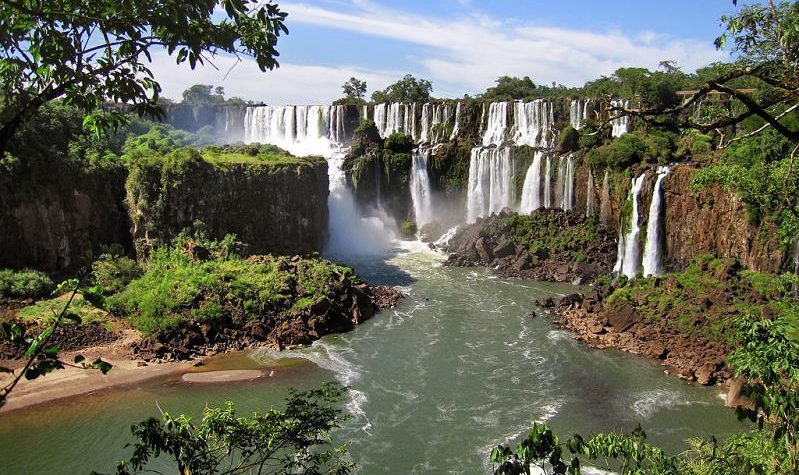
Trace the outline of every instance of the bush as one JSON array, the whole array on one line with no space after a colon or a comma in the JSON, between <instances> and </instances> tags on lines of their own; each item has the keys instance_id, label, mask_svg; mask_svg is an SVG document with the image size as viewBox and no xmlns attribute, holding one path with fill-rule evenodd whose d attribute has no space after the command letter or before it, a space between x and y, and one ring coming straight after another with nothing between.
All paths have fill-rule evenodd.
<instances>
[{"instance_id":1,"label":"bush","mask_svg":"<svg viewBox=\"0 0 799 475\"><path fill-rule=\"evenodd\" d=\"M54 290L54 285L51 279L45 274L41 272L32 270L27 270L16 271L9 269L0 269L0 296L7 298L22 299L30 298L37 299L48 295Z\"/></svg>"},{"instance_id":2,"label":"bush","mask_svg":"<svg viewBox=\"0 0 799 475\"><path fill-rule=\"evenodd\" d=\"M411 137L401 132L394 132L385 139L384 148L397 153L410 153L415 146L414 141Z\"/></svg>"},{"instance_id":3,"label":"bush","mask_svg":"<svg viewBox=\"0 0 799 475\"><path fill-rule=\"evenodd\" d=\"M572 127L571 125L567 125L557 137L556 150L562 153L575 151L579 149L580 145L580 132Z\"/></svg>"},{"instance_id":4,"label":"bush","mask_svg":"<svg viewBox=\"0 0 799 475\"><path fill-rule=\"evenodd\" d=\"M303 259L271 255L243 257L236 252L237 243L231 234L222 241L212 241L199 233L192 236L183 233L175 239L170 247L161 247L155 250L144 274L129 284L123 291L107 300L108 306L115 314L130 317L134 327L148 335L179 326L185 321L198 322L228 320L238 324L254 321L273 323L281 318L293 315L337 292L342 285L359 282L351 269L318 259Z\"/></svg>"},{"instance_id":5,"label":"bush","mask_svg":"<svg viewBox=\"0 0 799 475\"><path fill-rule=\"evenodd\" d=\"M107 253L99 256L92 265L92 273L95 284L101 286L104 292L108 294L114 294L119 292L132 281L141 276L142 270L138 263L129 257Z\"/></svg>"}]
</instances>

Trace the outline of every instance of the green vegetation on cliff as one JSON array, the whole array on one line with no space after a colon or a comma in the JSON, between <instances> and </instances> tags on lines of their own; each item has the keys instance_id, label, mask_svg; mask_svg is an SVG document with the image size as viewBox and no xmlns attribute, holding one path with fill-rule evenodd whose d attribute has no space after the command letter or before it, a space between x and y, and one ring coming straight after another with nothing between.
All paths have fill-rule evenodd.
<instances>
[{"instance_id":1,"label":"green vegetation on cliff","mask_svg":"<svg viewBox=\"0 0 799 475\"><path fill-rule=\"evenodd\" d=\"M607 300L611 308L623 304L634 306L638 314L646 319L657 320L684 335L701 335L711 340L726 344L733 348L737 346L737 332L736 317L743 316L753 321L763 317L781 315L799 329L799 303L791 297L792 287L797 281L795 276L788 274L777 276L745 270L735 258L720 259L704 255L696 258L694 262L682 271L655 278L639 278L631 280L613 292Z\"/></svg>"},{"instance_id":2,"label":"green vegetation on cliff","mask_svg":"<svg viewBox=\"0 0 799 475\"><path fill-rule=\"evenodd\" d=\"M0 298L24 299L31 298L35 299L43 297L47 295L54 289L54 285L51 279L45 274L41 272L33 270L25 270L17 271L10 269L0 269Z\"/></svg>"},{"instance_id":3,"label":"green vegetation on cliff","mask_svg":"<svg viewBox=\"0 0 799 475\"><path fill-rule=\"evenodd\" d=\"M606 232L595 215L587 218L566 217L558 211L539 210L527 215L521 215L515 214L499 217L495 225L496 229L488 229L487 234L492 235L497 234L499 230L503 230L513 244L525 248L531 254L544 259L557 256L559 260L566 262L586 262L586 250L595 243L603 239L602 233Z\"/></svg>"},{"instance_id":4,"label":"green vegetation on cliff","mask_svg":"<svg viewBox=\"0 0 799 475\"><path fill-rule=\"evenodd\" d=\"M231 235L220 241L213 241L198 235L193 237L181 233L170 247L160 247L154 251L143 275L129 284L124 290L108 299L108 307L116 314L130 318L134 327L149 335L179 326L184 322L229 322L240 325L252 321L274 323L280 319L300 312L312 306L328 306L344 283L354 284L360 282L352 270L321 259L264 255L245 257L239 253L240 246Z\"/></svg>"}]
</instances>

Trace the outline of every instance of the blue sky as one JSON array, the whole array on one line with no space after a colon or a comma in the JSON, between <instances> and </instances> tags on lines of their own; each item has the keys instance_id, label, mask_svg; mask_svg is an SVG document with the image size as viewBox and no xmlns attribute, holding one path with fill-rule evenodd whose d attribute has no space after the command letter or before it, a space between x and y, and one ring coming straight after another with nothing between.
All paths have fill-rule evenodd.
<instances>
[{"instance_id":1,"label":"blue sky","mask_svg":"<svg viewBox=\"0 0 799 475\"><path fill-rule=\"evenodd\" d=\"M501 75L529 76L539 83L557 82L572 86L614 71L621 66L642 66L654 69L661 60L674 60L687 71L727 57L727 53L715 50L712 43L721 31L719 16L735 11L731 0L589 0L545 1L498 0L295 0L277 2L289 15L287 23L291 33L279 41L281 69L261 74L250 61L244 61L225 77L232 58L216 58L219 71L209 67L191 71L185 66L175 66L165 53L156 55L153 68L168 97L179 98L181 90L197 82L224 86L228 94L276 104L328 103L341 95L340 85L352 75L364 79L371 90L380 89L407 73L433 81L435 96L454 97L481 92Z\"/></svg>"}]
</instances>

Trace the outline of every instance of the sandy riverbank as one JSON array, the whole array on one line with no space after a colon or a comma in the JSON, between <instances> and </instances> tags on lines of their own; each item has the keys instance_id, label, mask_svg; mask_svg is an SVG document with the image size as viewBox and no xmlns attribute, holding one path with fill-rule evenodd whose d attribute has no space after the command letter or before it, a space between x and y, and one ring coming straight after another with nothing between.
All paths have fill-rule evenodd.
<instances>
[{"instance_id":1,"label":"sandy riverbank","mask_svg":"<svg viewBox=\"0 0 799 475\"><path fill-rule=\"evenodd\" d=\"M140 362L132 359L129 350L131 342L138 337L135 331L125 331L123 338L112 343L82 350L78 352L63 353L61 357L63 361L72 361L75 355L83 355L89 363L99 357L112 364L114 368L105 376L97 370L85 370L71 367L55 371L43 377L30 381L23 378L11 393L6 403L0 410L0 414L32 406L102 390L130 385L176 373L188 371L194 363L189 361L139 366ZM19 360L0 361L0 365L18 369L23 362ZM4 385L11 380L11 375L3 375L0 384Z\"/></svg>"}]
</instances>

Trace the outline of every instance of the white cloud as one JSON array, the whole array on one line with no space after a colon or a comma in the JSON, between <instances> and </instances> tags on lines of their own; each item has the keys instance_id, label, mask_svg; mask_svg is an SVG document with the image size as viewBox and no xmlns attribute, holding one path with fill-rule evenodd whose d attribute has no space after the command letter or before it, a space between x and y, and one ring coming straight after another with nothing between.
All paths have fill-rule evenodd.
<instances>
[{"instance_id":1,"label":"white cloud","mask_svg":"<svg viewBox=\"0 0 799 475\"><path fill-rule=\"evenodd\" d=\"M169 57L164 50L152 54L153 61L151 68L156 78L164 89L161 95L174 99L180 99L183 91L193 84L212 84L216 86L223 86L227 97L235 96L277 105L294 104L324 104L329 103L341 96L341 85L352 76L358 77L377 87L383 88L396 79L398 73L371 71L349 66L332 67L313 65L300 65L285 63L273 71L261 72L254 60L244 57L240 63L234 57L220 56L213 59L214 67L209 64L191 70L187 64L176 65L174 58ZM235 65L234 69L228 75L228 70Z\"/></svg>"},{"instance_id":2,"label":"white cloud","mask_svg":"<svg viewBox=\"0 0 799 475\"><path fill-rule=\"evenodd\" d=\"M726 54L703 42L674 38L649 30L633 33L616 31L598 32L526 23L511 19L499 19L483 14L446 18L431 18L400 10L385 9L368 0L339 0L329 8L302 3L281 2L281 7L289 13L289 23L299 23L360 33L378 38L387 38L425 47L424 52L409 59L417 64L416 74L433 81L435 94L444 97L456 97L467 93L479 93L503 75L519 76L528 75L541 84L554 82L576 86L625 66L641 66L655 69L661 60L675 60L686 72L724 58ZM224 80L225 73L233 62L233 58L216 58L220 72L206 66L193 71L186 66L177 66L164 52L154 55L153 69L163 86L167 97L179 98L181 91L193 84L204 83L224 86L227 94L276 104L293 103L328 103L341 95L340 87L351 75L364 79L374 89L379 89L401 77L400 72L372 70L358 65L327 66L284 63L278 70L261 73L252 61L244 61Z\"/></svg>"},{"instance_id":3,"label":"white cloud","mask_svg":"<svg viewBox=\"0 0 799 475\"><path fill-rule=\"evenodd\" d=\"M331 10L303 3L282 5L289 13L289 21L352 31L373 36L405 41L409 43L430 47L429 53L419 60L422 74L433 80L435 86L443 83L446 92L436 87L438 94L460 95L466 92L478 92L490 85L499 75L529 75L540 83L558 82L568 85L578 85L602 75L608 75L622 66L643 66L654 70L661 60L674 60L687 71L724 58L725 54L716 50L711 44L693 40L680 40L647 30L633 36L618 31L595 32L557 27L525 24L515 20L500 20L483 14L456 18L428 18L402 11L385 9L364 0L358 0L348 13L341 9Z\"/></svg>"}]
</instances>

